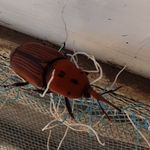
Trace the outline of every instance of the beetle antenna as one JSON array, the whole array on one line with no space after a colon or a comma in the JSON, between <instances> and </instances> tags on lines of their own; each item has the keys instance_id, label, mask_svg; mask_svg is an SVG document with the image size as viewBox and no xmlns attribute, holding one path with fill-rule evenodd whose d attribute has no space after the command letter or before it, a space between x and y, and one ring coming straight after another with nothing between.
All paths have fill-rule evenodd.
<instances>
[{"instance_id":1,"label":"beetle antenna","mask_svg":"<svg viewBox=\"0 0 150 150\"><path fill-rule=\"evenodd\" d=\"M104 92L99 95L103 95L116 92L117 91L121 88L123 87L121 86L118 87L114 89L107 90ZM101 90L104 90L104 88L102 88L96 85L91 85L91 86Z\"/></svg>"},{"instance_id":2,"label":"beetle antenna","mask_svg":"<svg viewBox=\"0 0 150 150\"><path fill-rule=\"evenodd\" d=\"M123 87L121 86L118 87L113 90L109 90L102 93L101 92L101 96L109 93L113 93Z\"/></svg>"},{"instance_id":3,"label":"beetle antenna","mask_svg":"<svg viewBox=\"0 0 150 150\"><path fill-rule=\"evenodd\" d=\"M105 113L105 115L108 119L111 123L112 122L111 118L110 118L104 109L99 101L97 100L99 106L103 113L104 115Z\"/></svg>"}]
</instances>

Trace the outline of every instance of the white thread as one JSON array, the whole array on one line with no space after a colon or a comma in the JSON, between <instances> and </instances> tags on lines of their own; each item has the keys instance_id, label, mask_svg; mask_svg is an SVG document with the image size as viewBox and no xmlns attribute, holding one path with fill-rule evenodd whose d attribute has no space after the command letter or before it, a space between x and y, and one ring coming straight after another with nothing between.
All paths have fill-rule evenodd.
<instances>
[{"instance_id":1,"label":"white thread","mask_svg":"<svg viewBox=\"0 0 150 150\"><path fill-rule=\"evenodd\" d=\"M84 132L82 131L87 132L89 131L84 130L76 129L71 126L78 126L82 127L80 126L85 127L91 130L94 134L95 135L98 142L100 144L104 146L106 144L101 142L97 133L92 127L84 124L78 123L73 123L75 124L71 123L70 125L67 121L64 121L63 124L67 126L69 128L75 131L77 131ZM47 129L46 127L44 130L50 129L49 128L46 124ZM58 121L59 121L59 120L58 119ZM51 129L51 126L50 128Z\"/></svg>"},{"instance_id":2,"label":"white thread","mask_svg":"<svg viewBox=\"0 0 150 150\"><path fill-rule=\"evenodd\" d=\"M127 111L124 111L125 113L132 125L135 129L135 130L139 131L138 132L148 145L150 148L150 143L149 142L139 129L136 127L129 115Z\"/></svg>"},{"instance_id":3,"label":"white thread","mask_svg":"<svg viewBox=\"0 0 150 150\"><path fill-rule=\"evenodd\" d=\"M59 52L63 49L64 45L65 44L62 44L58 51Z\"/></svg>"},{"instance_id":4,"label":"white thread","mask_svg":"<svg viewBox=\"0 0 150 150\"><path fill-rule=\"evenodd\" d=\"M43 93L44 94L40 94L41 98L42 96L43 98L49 89L49 87L51 83L54 78L55 68L52 72L51 78L50 78L46 88Z\"/></svg>"},{"instance_id":5,"label":"white thread","mask_svg":"<svg viewBox=\"0 0 150 150\"><path fill-rule=\"evenodd\" d=\"M85 129L83 130L83 129L76 129L70 126L70 124L66 121L63 122L63 120L62 121L55 119L54 122L58 123L58 121L62 123L64 125L70 128L70 129L74 131L78 131L78 132L87 132L87 130L85 130ZM50 123L47 124L42 130L42 131L48 130L48 129L52 129L52 128L56 127L54 124L53 126L50 126ZM49 126L50 126L50 127Z\"/></svg>"},{"instance_id":6,"label":"white thread","mask_svg":"<svg viewBox=\"0 0 150 150\"><path fill-rule=\"evenodd\" d=\"M60 122L67 127L67 129L60 143L59 144L58 149L59 149L63 141L66 136L69 129L76 131L83 132L89 132L89 130L91 130L95 136L99 144L104 145L106 144L101 142L97 133L92 127L81 123L69 123L66 119L65 121L60 117L66 112L66 108L65 107L63 111L60 115L58 112L59 112L60 99L58 102L56 107L53 99L53 95L54 94L50 93L50 112L53 118L54 117L55 119L48 123L42 130L43 131L48 129L51 130L55 127L59 125L58 124L58 120ZM96 68L96 70L92 71L86 71L89 72L99 72L100 70L100 77L93 81L94 82L95 82L100 79L102 78L102 70L100 66L97 62L94 57L92 57L87 54L83 52L84 53L80 52L77 52L71 56L73 61L75 62L76 66L78 66L74 57L78 54L83 54L85 55L92 60ZM55 70L53 70L51 77L48 82L47 87L41 96L42 97L44 97L49 88L50 84L52 81L54 77ZM78 127L83 128L83 127L87 129L77 129L73 127ZM57 124L56 124L52 126L50 125L53 123L57 123ZM48 142L50 138L49 136L48 140ZM48 146L47 148L49 148ZM60 49L61 51L61 48Z\"/></svg>"},{"instance_id":7,"label":"white thread","mask_svg":"<svg viewBox=\"0 0 150 150\"><path fill-rule=\"evenodd\" d=\"M117 111L118 110L114 109L114 114L112 115L116 116L117 115Z\"/></svg>"},{"instance_id":8,"label":"white thread","mask_svg":"<svg viewBox=\"0 0 150 150\"><path fill-rule=\"evenodd\" d=\"M59 100L57 104L57 109L56 109L59 113L59 108L61 100L61 97L59 97Z\"/></svg>"},{"instance_id":9,"label":"white thread","mask_svg":"<svg viewBox=\"0 0 150 150\"><path fill-rule=\"evenodd\" d=\"M76 60L75 61L75 57L71 57L71 62L73 59L73 61L77 68L80 68Z\"/></svg>"},{"instance_id":10,"label":"white thread","mask_svg":"<svg viewBox=\"0 0 150 150\"><path fill-rule=\"evenodd\" d=\"M147 119L148 129L149 132L150 130L150 123Z\"/></svg>"},{"instance_id":11,"label":"white thread","mask_svg":"<svg viewBox=\"0 0 150 150\"><path fill-rule=\"evenodd\" d=\"M89 59L91 59L94 63L95 64L95 59L94 56L91 56L84 52L76 52L72 55L72 57L75 57L76 55L84 55L87 56ZM96 70L90 70L90 71L89 70L82 70L90 73L90 72L94 72L97 73L99 71L98 69L97 66L95 66L96 67ZM93 60L94 60L94 61Z\"/></svg>"},{"instance_id":12,"label":"white thread","mask_svg":"<svg viewBox=\"0 0 150 150\"><path fill-rule=\"evenodd\" d=\"M61 17L65 27L65 35L66 33L65 41L64 41L65 45L68 39L68 33L67 26L64 16L64 11L69 0L67 0L63 7L61 11ZM57 51L60 52L61 51L64 45L64 44L63 44L59 50Z\"/></svg>"},{"instance_id":13,"label":"white thread","mask_svg":"<svg viewBox=\"0 0 150 150\"><path fill-rule=\"evenodd\" d=\"M84 124L78 123L74 123L76 124L69 124L72 126L81 126L85 127L89 129L93 132L97 139L98 143L104 146L106 144L101 142L97 133L92 127Z\"/></svg>"},{"instance_id":14,"label":"white thread","mask_svg":"<svg viewBox=\"0 0 150 150\"><path fill-rule=\"evenodd\" d=\"M61 12L62 18L63 24L64 22L66 36L65 41L66 42L68 38L68 34L66 22L64 18L64 11L66 7L69 0L67 0L63 7Z\"/></svg>"},{"instance_id":15,"label":"white thread","mask_svg":"<svg viewBox=\"0 0 150 150\"><path fill-rule=\"evenodd\" d=\"M61 120L59 113L58 115L58 107L56 110L56 107L54 103L53 97L51 96L53 96L51 92L50 97L51 98L50 105L50 110L51 114L55 119L49 123L44 127L42 131L49 129L51 129L57 126L55 125L51 127L49 127L50 125L51 124L55 122L58 123L58 121L62 123L64 125L68 127L68 128L73 130L76 131L84 132L88 132L88 131L87 129L89 129L93 132L96 137L96 138L99 143L99 144L104 145L106 144L101 142L97 133L92 127L84 124L78 123L67 123L69 122L65 120L64 122L62 118ZM88 128L86 129L87 130L83 129L76 129L72 127L79 127L77 126L82 127ZM52 109L53 106L53 110ZM54 110L54 112L52 111Z\"/></svg>"},{"instance_id":16,"label":"white thread","mask_svg":"<svg viewBox=\"0 0 150 150\"><path fill-rule=\"evenodd\" d=\"M125 65L117 74L113 82L110 87L110 89L113 89L114 86L117 81L117 80L119 76L124 70L127 66Z\"/></svg>"},{"instance_id":17,"label":"white thread","mask_svg":"<svg viewBox=\"0 0 150 150\"><path fill-rule=\"evenodd\" d=\"M51 92L50 95L50 100L51 98L50 105L50 111L51 115L57 120L62 121L64 120L60 119L60 115L61 116L65 113L66 109L65 107L64 110L59 116L58 111L60 110L56 109L55 103L54 105L53 96ZM53 113L52 107L53 108L55 112ZM53 104L53 105L52 106L52 104Z\"/></svg>"},{"instance_id":18,"label":"white thread","mask_svg":"<svg viewBox=\"0 0 150 150\"><path fill-rule=\"evenodd\" d=\"M45 131L50 125L56 121L58 120L55 119L53 120L46 125L42 130L43 131Z\"/></svg>"},{"instance_id":19,"label":"white thread","mask_svg":"<svg viewBox=\"0 0 150 150\"><path fill-rule=\"evenodd\" d=\"M76 52L75 47L75 41L73 41L73 52L75 53ZM75 56L75 60L78 64L78 58L79 57Z\"/></svg>"},{"instance_id":20,"label":"white thread","mask_svg":"<svg viewBox=\"0 0 150 150\"><path fill-rule=\"evenodd\" d=\"M51 130L49 130L49 133L47 141L47 150L50 150L49 144L51 135Z\"/></svg>"},{"instance_id":21,"label":"white thread","mask_svg":"<svg viewBox=\"0 0 150 150\"><path fill-rule=\"evenodd\" d=\"M97 65L97 69L99 69L100 73L99 77L90 83L91 84L93 84L101 79L102 79L103 73L101 66L99 64L95 59L94 57L94 62L96 67Z\"/></svg>"},{"instance_id":22,"label":"white thread","mask_svg":"<svg viewBox=\"0 0 150 150\"><path fill-rule=\"evenodd\" d=\"M68 54L66 55L71 57L70 61L74 63L78 69L79 68L80 68L76 61L74 57L72 57L72 54Z\"/></svg>"},{"instance_id":23,"label":"white thread","mask_svg":"<svg viewBox=\"0 0 150 150\"><path fill-rule=\"evenodd\" d=\"M84 52L76 52L72 55L68 54L68 56L71 56L71 61L72 59L77 68L79 68L79 67L75 59L75 55L76 56L80 54L81 55L85 55L87 57L92 60L95 66L96 70L87 70L81 69L85 72L92 73L98 73L99 72L100 73L99 77L90 83L91 84L93 84L101 79L103 75L103 73L102 69L100 65L96 60L94 56L91 56Z\"/></svg>"},{"instance_id":24,"label":"white thread","mask_svg":"<svg viewBox=\"0 0 150 150\"><path fill-rule=\"evenodd\" d=\"M58 147L57 150L59 150L64 140L67 135L69 128L68 126L67 128L61 141L60 142Z\"/></svg>"}]
</instances>

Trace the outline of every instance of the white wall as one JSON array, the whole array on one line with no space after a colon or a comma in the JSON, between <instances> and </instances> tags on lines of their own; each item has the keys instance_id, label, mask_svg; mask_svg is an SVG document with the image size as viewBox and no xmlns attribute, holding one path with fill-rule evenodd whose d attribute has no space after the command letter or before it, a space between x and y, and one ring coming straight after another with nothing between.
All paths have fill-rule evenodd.
<instances>
[{"instance_id":1,"label":"white wall","mask_svg":"<svg viewBox=\"0 0 150 150\"><path fill-rule=\"evenodd\" d=\"M66 4L64 11L64 17L67 27L68 33L67 48L73 48L73 41L75 41L75 49L85 51L94 55L102 60L111 62L116 63L123 66L126 64L131 71L142 75L146 77L150 78L150 0L0 0L0 24L34 36L60 44L65 41L65 27L63 22L61 13L65 4Z\"/></svg>"}]
</instances>

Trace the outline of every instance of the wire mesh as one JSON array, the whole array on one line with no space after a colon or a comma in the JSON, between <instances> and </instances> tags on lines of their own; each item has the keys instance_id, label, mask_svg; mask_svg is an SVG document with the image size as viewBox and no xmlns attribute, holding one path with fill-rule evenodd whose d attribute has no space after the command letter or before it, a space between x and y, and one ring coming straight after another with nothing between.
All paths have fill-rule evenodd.
<instances>
[{"instance_id":1,"label":"wire mesh","mask_svg":"<svg viewBox=\"0 0 150 150\"><path fill-rule=\"evenodd\" d=\"M150 106L137 101L120 93L115 92L113 93L109 93L104 96L124 111L120 113L107 105L101 104L112 120L112 125L108 120L102 113L97 102L92 99L82 99L71 101L72 105L74 108L73 112L77 121L86 124L90 126L98 133L101 140L105 142L105 146L100 145L97 141L95 137L92 132L78 132L70 130L67 135L62 144L60 149L64 149L69 150L69 149L82 150L95 150L99 149L106 150L127 150L131 149L140 150L146 150L150 148L148 144L150 141ZM23 87L16 88L8 87L6 88L0 87L0 150L28 150L33 150L38 149L43 150L47 149L47 144L48 144L51 150L56 150L64 134L66 127L60 122L58 122L58 126L52 130L52 134L49 143L46 142L49 135L49 130L43 131L42 132L42 128L49 122L53 119L49 111L50 99L50 95L48 94L43 98L40 97L38 93L33 90L35 88L30 85ZM1 51L0 60L0 85L9 85L10 83L14 83L19 81L22 79L18 78L9 67L9 51ZM60 101L60 112L65 108L65 102L63 97L53 94L54 100L56 106ZM105 89L98 87L97 89L100 93L105 91ZM68 118L67 111L64 116L64 120ZM140 131L148 142L146 142L139 132ZM125 111L129 111L129 119L125 112ZM134 128L133 123L135 126Z\"/></svg>"}]
</instances>

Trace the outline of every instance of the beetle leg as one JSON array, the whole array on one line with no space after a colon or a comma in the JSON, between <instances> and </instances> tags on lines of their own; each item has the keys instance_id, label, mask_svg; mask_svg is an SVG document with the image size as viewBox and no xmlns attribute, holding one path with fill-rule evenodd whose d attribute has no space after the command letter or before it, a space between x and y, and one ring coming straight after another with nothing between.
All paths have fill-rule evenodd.
<instances>
[{"instance_id":1,"label":"beetle leg","mask_svg":"<svg viewBox=\"0 0 150 150\"><path fill-rule=\"evenodd\" d=\"M111 118L110 118L104 109L99 101L98 102L99 106L103 113L104 115L105 113L105 115L108 119L108 120L112 122Z\"/></svg>"},{"instance_id":2,"label":"beetle leg","mask_svg":"<svg viewBox=\"0 0 150 150\"><path fill-rule=\"evenodd\" d=\"M76 119L75 118L73 114L71 106L68 98L66 97L65 96L65 101L68 112L72 118L72 119Z\"/></svg>"},{"instance_id":3,"label":"beetle leg","mask_svg":"<svg viewBox=\"0 0 150 150\"><path fill-rule=\"evenodd\" d=\"M1 86L5 88L10 86L12 87L16 87L23 86L30 84L27 82L16 82L18 83L14 83L9 85L3 85Z\"/></svg>"}]
</instances>

